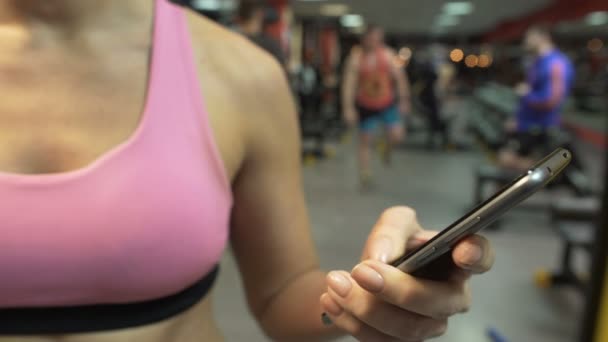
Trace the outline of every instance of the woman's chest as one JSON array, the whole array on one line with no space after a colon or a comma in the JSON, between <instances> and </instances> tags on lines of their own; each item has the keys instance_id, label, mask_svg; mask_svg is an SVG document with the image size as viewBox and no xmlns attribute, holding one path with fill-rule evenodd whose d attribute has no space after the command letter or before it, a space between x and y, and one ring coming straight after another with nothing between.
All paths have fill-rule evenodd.
<instances>
[{"instance_id":1,"label":"woman's chest","mask_svg":"<svg viewBox=\"0 0 608 342\"><path fill-rule=\"evenodd\" d=\"M135 129L142 116L146 93L146 69L131 61L110 68L115 59L96 61L71 60L66 54L63 59L59 56L25 56L23 61L11 60L0 60L0 93L2 97L0 104L0 137L3 143L0 149L0 170L16 173L51 173L73 170L87 165L106 151L126 140ZM125 53L122 57L132 57L134 53Z\"/></svg>"},{"instance_id":2,"label":"woman's chest","mask_svg":"<svg viewBox=\"0 0 608 342\"><path fill-rule=\"evenodd\" d=\"M92 71L88 65L75 65L69 70L58 65L46 73L39 67L17 67L4 64L0 72L7 82L0 82L0 91L7 100L0 103L0 137L5 143L0 150L0 190L6 199L0 212L4 235L0 271L14 273L0 292L12 294L0 299L3 305L31 305L65 303L81 304L93 298L100 300L111 292L110 301L143 299L172 293L195 280L219 258L226 240L231 195L217 169L213 139L231 176L240 164L230 146L238 143L230 113L216 100L227 96L220 90L208 102L209 112L190 104L191 98L183 94L170 99L163 97L163 84L157 83L148 88L146 69L135 65L130 68L98 68ZM16 283L40 284L31 292L18 290ZM63 274L66 281L59 286L55 274ZM142 291L141 282L155 286ZM14 263L22 263L19 269L12 267Z\"/></svg>"},{"instance_id":3,"label":"woman's chest","mask_svg":"<svg viewBox=\"0 0 608 342\"><path fill-rule=\"evenodd\" d=\"M64 172L85 167L114 147L126 141L135 131L143 118L148 93L147 80L148 76L142 68L135 65L113 69L109 72L91 71L84 65L81 71L64 66L51 69L42 67L25 70L9 70L0 64L0 93L4 101L0 101L0 139L4 142L0 147L0 171L28 174ZM217 86L203 86L204 103L211 135L217 147L227 175L231 181L236 175L244 157L244 150L239 109L230 105L239 98L225 86L215 80L214 72L201 66L200 77L215 83ZM163 138L170 139L169 133Z\"/></svg>"}]
</instances>

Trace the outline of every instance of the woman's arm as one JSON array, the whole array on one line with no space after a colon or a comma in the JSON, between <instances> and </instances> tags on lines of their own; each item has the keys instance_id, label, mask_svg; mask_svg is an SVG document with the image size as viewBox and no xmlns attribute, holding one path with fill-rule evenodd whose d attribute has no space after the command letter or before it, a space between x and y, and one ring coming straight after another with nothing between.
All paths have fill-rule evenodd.
<instances>
[{"instance_id":1,"label":"woman's arm","mask_svg":"<svg viewBox=\"0 0 608 342\"><path fill-rule=\"evenodd\" d=\"M479 238L464 243L454 254L456 261L463 269L453 281L437 284L413 278L382 263L403 252L407 242L420 240L421 230L410 208L392 208L385 213L371 233L363 258L365 265L378 266L380 273L370 276L365 274L361 265L352 272L332 272L328 277L320 270L311 237L301 182L299 133L296 114L283 72L275 61L245 40L205 20L196 34L201 40L201 64L205 66L206 97L214 99L214 110L225 113L222 129L215 131L216 137L224 142L221 146L238 150L238 161L227 160L228 170L238 165L238 171L233 179L234 205L231 232L232 245L243 279L250 308L264 330L273 340L306 341L325 340L340 334L339 330L365 340L369 336L393 336L390 340L405 340L415 336L427 337L439 333L446 316L468 305L465 280L469 272L484 272L491 264L491 253L485 241ZM328 311L335 324L329 327L322 325L320 317L322 311ZM470 262L471 251L480 252L479 260ZM411 330L394 330L395 325L415 327ZM380 288L368 286L379 279L382 283ZM336 274L343 276L345 288ZM239 131L238 137L225 137ZM429 315L428 319L420 320L421 315Z\"/></svg>"},{"instance_id":2,"label":"woman's arm","mask_svg":"<svg viewBox=\"0 0 608 342\"><path fill-rule=\"evenodd\" d=\"M335 271L326 276L318 267L318 262L311 237L300 177L300 146L295 111L283 74L277 66L263 61L255 72L261 76L255 88L255 101L247 104L248 129L246 158L243 167L234 184L235 204L233 213L232 244L244 281L250 308L267 334L275 340L304 341L324 340L340 334L336 327L362 340L369 341L421 339L440 334L444 331L447 318L468 308L470 302L466 280L471 274L484 272L492 266L493 256L486 240L477 236L470 238L455 249L453 256L459 268L450 281L440 283L413 278L385 263L404 253L407 244L415 244L428 238L417 222L413 209L402 207L389 209L383 214L371 233L362 256L363 262L350 272ZM323 326L319 315L326 310L336 325L329 327Z\"/></svg>"},{"instance_id":3,"label":"woman's arm","mask_svg":"<svg viewBox=\"0 0 608 342\"><path fill-rule=\"evenodd\" d=\"M327 336L338 331L322 326L319 318L322 310L318 299L325 290L325 274L319 270L318 261L310 233L300 174L300 159L301 155L297 117L287 83L282 72L275 63L254 53L249 57L257 60L256 74L261 75L255 86L242 91L255 92L255 97L246 99L247 124L246 151L245 161L234 183L235 206L233 210L231 238L233 247L243 278L250 308L266 333L275 339L292 339L296 336L309 341L316 337ZM235 94L241 93L235 88Z\"/></svg>"}]
</instances>

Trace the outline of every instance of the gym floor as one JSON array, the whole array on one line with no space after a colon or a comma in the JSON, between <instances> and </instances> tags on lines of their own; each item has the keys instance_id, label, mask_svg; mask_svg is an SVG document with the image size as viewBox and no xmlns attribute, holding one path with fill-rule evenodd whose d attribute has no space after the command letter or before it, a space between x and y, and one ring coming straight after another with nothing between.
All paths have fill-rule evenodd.
<instances>
[{"instance_id":1,"label":"gym floor","mask_svg":"<svg viewBox=\"0 0 608 342\"><path fill-rule=\"evenodd\" d=\"M479 152L430 152L421 150L407 149L396 151L391 168L384 168L376 158L374 168L374 188L364 195L358 191L353 145L348 144L338 149L335 157L304 169L304 181L312 220L313 232L324 268L350 270L357 261L367 234L381 211L390 205L405 204L417 209L422 226L440 229L459 217L471 205L473 190L473 168L485 161ZM534 284L534 273L540 269L550 270L558 266L561 245L558 238L551 229L547 212L523 207L513 211L504 219L500 230L484 232L494 244L497 254L496 266L489 274L477 277L472 281L473 305L471 312L451 319L447 335L436 341L488 342L487 329L494 328L509 341L567 342L576 340L584 302L583 295L570 288L554 289L541 289ZM247 309L237 269L228 252L222 264L221 276L214 293L216 318L228 341L266 341ZM593 173L599 174L601 154L593 153L589 158L595 159ZM547 200L547 194L538 194L531 202ZM583 266L588 262L583 254L576 259Z\"/></svg>"}]
</instances>

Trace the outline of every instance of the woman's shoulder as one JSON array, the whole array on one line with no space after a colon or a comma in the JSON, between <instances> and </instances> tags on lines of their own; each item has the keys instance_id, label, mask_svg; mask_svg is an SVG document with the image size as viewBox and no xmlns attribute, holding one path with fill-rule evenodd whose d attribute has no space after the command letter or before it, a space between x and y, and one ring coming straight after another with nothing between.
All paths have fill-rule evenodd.
<instances>
[{"instance_id":1,"label":"woman's shoulder","mask_svg":"<svg viewBox=\"0 0 608 342\"><path fill-rule=\"evenodd\" d=\"M257 145L260 140L279 137L276 141L281 142L284 135L297 135L293 122L295 118L292 98L285 73L275 58L255 45L247 38L195 13L188 13L188 19L201 86L208 110L217 118L219 132L227 132L215 136L233 134L235 140L241 142L244 146ZM225 125L226 129L221 131L221 125ZM253 149L247 148L247 154ZM234 146L234 140L229 145Z\"/></svg>"},{"instance_id":2,"label":"woman's shoulder","mask_svg":"<svg viewBox=\"0 0 608 342\"><path fill-rule=\"evenodd\" d=\"M261 89L267 84L276 85L276 81L284 77L284 70L271 55L257 46L244 36L220 25L211 20L193 12L188 12L188 19L193 45L199 66L209 73L214 73L214 78L228 83L237 91L241 90L250 91L252 86L256 89Z\"/></svg>"}]
</instances>

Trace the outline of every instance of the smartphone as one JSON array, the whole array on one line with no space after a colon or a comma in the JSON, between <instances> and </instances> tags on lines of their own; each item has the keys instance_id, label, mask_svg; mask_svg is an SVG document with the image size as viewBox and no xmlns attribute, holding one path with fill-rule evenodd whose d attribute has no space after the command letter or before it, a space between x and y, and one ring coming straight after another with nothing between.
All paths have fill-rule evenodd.
<instances>
[{"instance_id":1,"label":"smartphone","mask_svg":"<svg viewBox=\"0 0 608 342\"><path fill-rule=\"evenodd\" d=\"M391 263L391 265L415 276L435 280L442 280L448 277L451 269L454 265L450 251L461 240L477 232L492 223L505 213L541 189L562 172L571 161L572 155L568 150L560 148L555 151L540 161L530 169L487 200L476 207L425 243L414 250L408 252L404 255Z\"/></svg>"}]
</instances>

